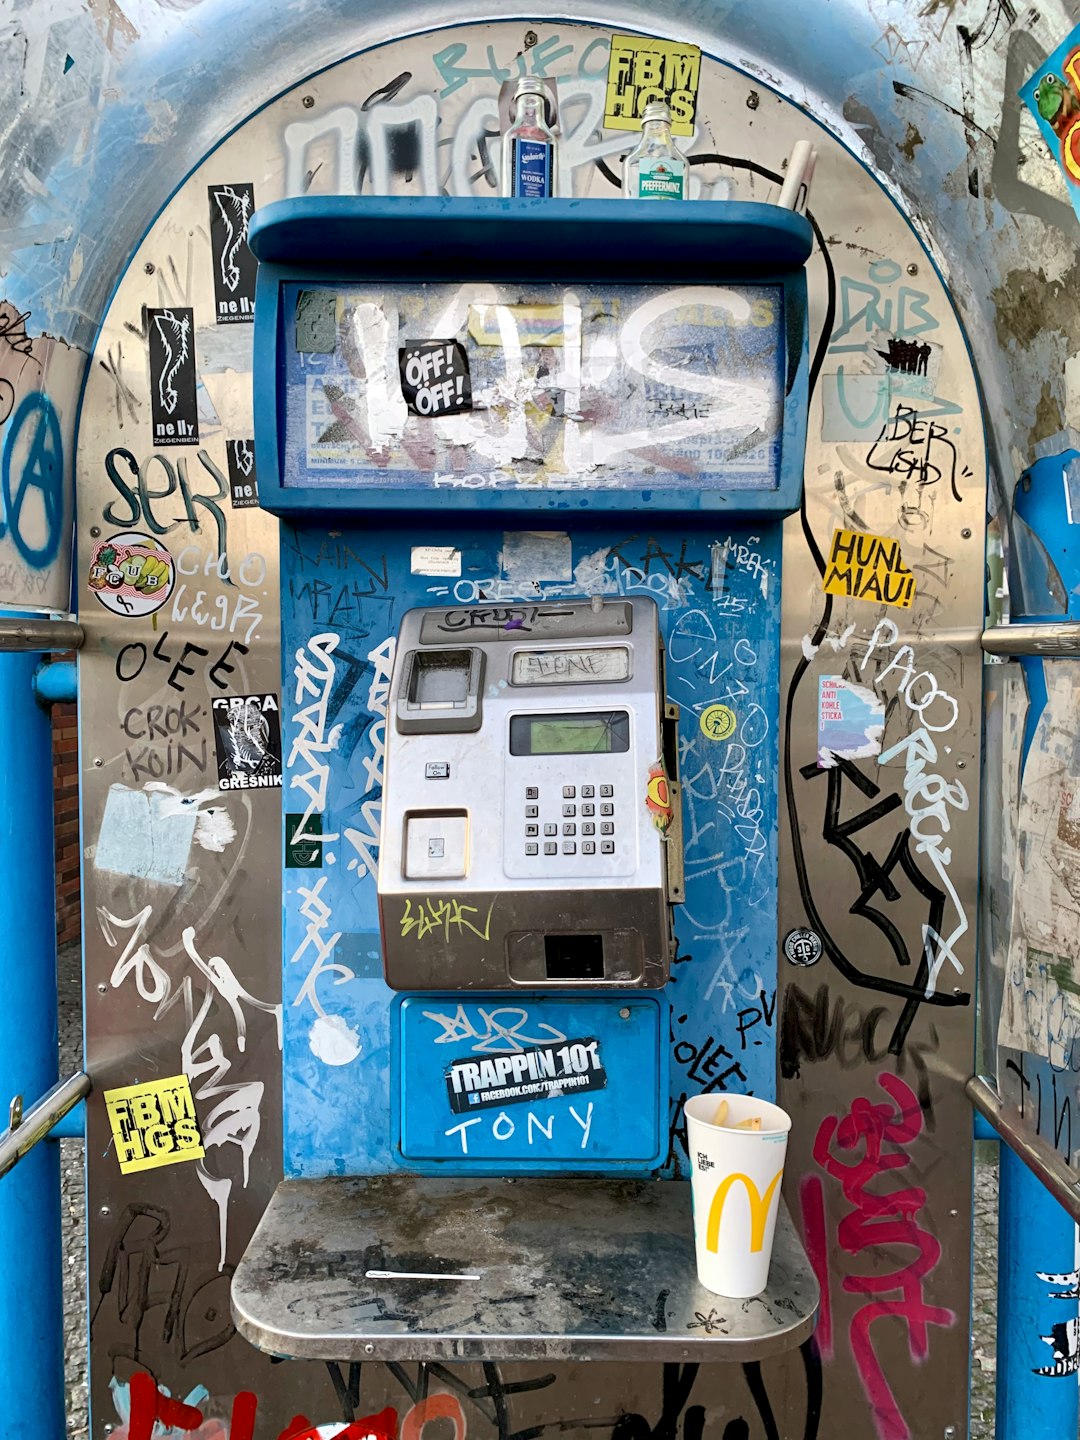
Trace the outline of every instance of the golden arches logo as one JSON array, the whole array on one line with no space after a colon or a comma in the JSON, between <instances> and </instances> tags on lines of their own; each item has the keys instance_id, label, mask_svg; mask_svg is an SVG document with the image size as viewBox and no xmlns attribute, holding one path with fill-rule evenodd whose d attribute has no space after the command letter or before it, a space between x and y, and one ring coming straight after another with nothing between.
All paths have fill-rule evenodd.
<instances>
[{"instance_id":1,"label":"golden arches logo","mask_svg":"<svg viewBox=\"0 0 1080 1440\"><path fill-rule=\"evenodd\" d=\"M755 1184L745 1173L737 1172L726 1177L716 1190L711 1203L706 1234L706 1248L715 1253L719 1250L719 1234L722 1214L727 1197L733 1185L740 1181L745 1188L750 1208L751 1224L751 1236L750 1253L759 1253L763 1247L765 1227L773 1196L784 1172L782 1166L762 1195Z\"/></svg>"}]
</instances>

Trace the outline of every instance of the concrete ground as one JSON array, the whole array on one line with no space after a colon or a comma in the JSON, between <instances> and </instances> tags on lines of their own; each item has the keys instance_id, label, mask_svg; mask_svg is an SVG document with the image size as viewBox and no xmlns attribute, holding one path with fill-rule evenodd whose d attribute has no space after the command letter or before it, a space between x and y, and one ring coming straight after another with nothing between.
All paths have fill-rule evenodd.
<instances>
[{"instance_id":1,"label":"concrete ground","mask_svg":"<svg viewBox=\"0 0 1080 1440\"><path fill-rule=\"evenodd\" d=\"M994 1440L996 1292L996 1240L998 1177L996 1145L984 1141L976 1146L974 1316L972 1341L973 1361L970 1440ZM65 1357L68 1406L68 1440L88 1440L84 1190L82 1142L72 1140L61 1141L62 1205L64 1240ZM60 1056L60 1074L68 1074L82 1065L82 1041L80 952L77 944L62 947L58 960Z\"/></svg>"}]
</instances>

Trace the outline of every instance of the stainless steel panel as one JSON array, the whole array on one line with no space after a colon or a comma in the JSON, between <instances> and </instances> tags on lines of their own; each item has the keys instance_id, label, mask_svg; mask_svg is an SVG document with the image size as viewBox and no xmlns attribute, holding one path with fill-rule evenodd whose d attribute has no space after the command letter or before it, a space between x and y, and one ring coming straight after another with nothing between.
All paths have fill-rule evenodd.
<instances>
[{"instance_id":1,"label":"stainless steel panel","mask_svg":"<svg viewBox=\"0 0 1080 1440\"><path fill-rule=\"evenodd\" d=\"M270 1354L338 1361L487 1360L757 1361L795 1348L812 1333L819 1289L784 1206L780 1209L768 1289L750 1300L724 1299L696 1282L689 1183L535 1179L495 1180L431 1179L404 1176L283 1182L273 1197L233 1281L233 1312L240 1334ZM708 1308L716 1317L707 1334L695 1318Z\"/></svg>"}]
</instances>

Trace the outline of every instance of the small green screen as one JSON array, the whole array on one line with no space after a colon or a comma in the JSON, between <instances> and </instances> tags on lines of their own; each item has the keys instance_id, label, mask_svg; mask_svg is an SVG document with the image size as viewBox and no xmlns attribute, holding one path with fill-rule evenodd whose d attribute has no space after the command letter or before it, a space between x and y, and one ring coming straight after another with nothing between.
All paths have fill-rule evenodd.
<instances>
[{"instance_id":1,"label":"small green screen","mask_svg":"<svg viewBox=\"0 0 1080 1440\"><path fill-rule=\"evenodd\" d=\"M533 754L604 753L611 751L610 726L602 719L583 721L533 720L531 728L531 750Z\"/></svg>"}]
</instances>

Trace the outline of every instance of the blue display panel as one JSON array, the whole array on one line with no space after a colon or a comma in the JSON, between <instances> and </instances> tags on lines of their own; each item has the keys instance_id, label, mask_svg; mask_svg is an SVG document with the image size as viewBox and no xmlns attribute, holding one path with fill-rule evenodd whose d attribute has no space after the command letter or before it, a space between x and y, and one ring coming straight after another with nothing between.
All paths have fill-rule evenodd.
<instances>
[{"instance_id":1,"label":"blue display panel","mask_svg":"<svg viewBox=\"0 0 1080 1440\"><path fill-rule=\"evenodd\" d=\"M780 527L711 522L635 528L624 520L575 530L510 530L454 525L434 514L400 526L282 526L284 789L284 1161L289 1174L375 1173L432 1162L401 1157L395 1123L398 1064L394 995L382 978L376 891L389 685L400 618L412 606L489 603L495 611L528 601L643 594L656 600L666 650L667 696L678 705L687 900L674 910L678 952L664 996L671 1009L658 1038L667 1063L643 1033L639 1067L623 1065L611 1036L621 1007L643 1004L644 992L597 1003L571 993L459 997L480 1040L486 1036L480 1008L525 1007L530 1026L549 1024L576 1045L597 1039L607 1084L573 1102L584 1119L588 1100L625 1119L626 1131L593 1129L609 1148L596 1156L595 1169L645 1174L655 1171L636 1121L664 1086L660 1161L669 1173L686 1161L680 1116L682 1096L702 1091L749 1090L768 1098L775 1092L776 826L780 568ZM471 1147L487 1126L469 1127L469 1154L450 1136L442 1171L499 1168L531 1129L535 1156L553 1105L544 1095L504 1106L515 1128L503 1154ZM410 1108L406 1144L422 1149L449 1112L444 1060L468 1060L470 1047L429 1046L425 1075L435 1113L425 1139L420 1116ZM419 1011L453 1016L456 1005L414 997ZM581 1160L551 1157L557 1169L580 1169Z\"/></svg>"},{"instance_id":2,"label":"blue display panel","mask_svg":"<svg viewBox=\"0 0 1080 1440\"><path fill-rule=\"evenodd\" d=\"M636 994L591 996L497 994L484 998L452 993L407 997L394 1007L394 1120L400 1127L400 1151L406 1162L421 1170L433 1162L460 1161L479 1171L488 1164L495 1172L551 1168L592 1170L613 1165L658 1165L667 1151L666 1034L667 1006L662 996Z\"/></svg>"},{"instance_id":3,"label":"blue display panel","mask_svg":"<svg viewBox=\"0 0 1080 1440\"><path fill-rule=\"evenodd\" d=\"M775 490L780 482L786 355L782 284L642 285L518 283L427 284L398 282L374 284L286 283L281 290L285 437L282 482L286 488L392 488L614 491L631 489Z\"/></svg>"}]
</instances>

